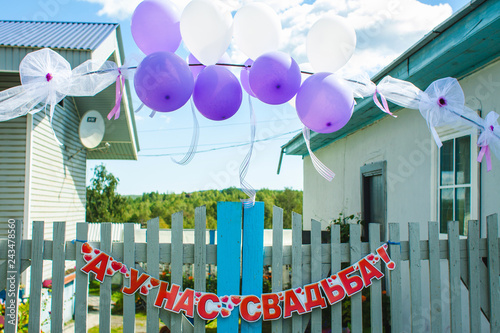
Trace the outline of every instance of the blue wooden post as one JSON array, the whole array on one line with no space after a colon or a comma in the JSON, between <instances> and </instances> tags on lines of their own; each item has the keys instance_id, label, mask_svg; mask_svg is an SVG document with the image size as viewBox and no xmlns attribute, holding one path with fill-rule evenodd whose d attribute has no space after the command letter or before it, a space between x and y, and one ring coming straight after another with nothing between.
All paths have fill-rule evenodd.
<instances>
[{"instance_id":1,"label":"blue wooden post","mask_svg":"<svg viewBox=\"0 0 500 333\"><path fill-rule=\"evenodd\" d=\"M262 293L263 285L263 248L264 226L264 202L256 202L254 207L244 209L243 226L243 253L242 276L242 295L255 295L259 297ZM262 332L262 318L259 321L251 323L242 320L241 325L241 333L258 333Z\"/></svg>"},{"instance_id":2,"label":"blue wooden post","mask_svg":"<svg viewBox=\"0 0 500 333\"><path fill-rule=\"evenodd\" d=\"M217 294L220 296L229 295L240 295L240 270L241 248L242 216L242 204L239 202L219 202L217 206ZM239 312L237 307L228 318L222 318L221 314L217 319L217 332L238 332Z\"/></svg>"}]
</instances>

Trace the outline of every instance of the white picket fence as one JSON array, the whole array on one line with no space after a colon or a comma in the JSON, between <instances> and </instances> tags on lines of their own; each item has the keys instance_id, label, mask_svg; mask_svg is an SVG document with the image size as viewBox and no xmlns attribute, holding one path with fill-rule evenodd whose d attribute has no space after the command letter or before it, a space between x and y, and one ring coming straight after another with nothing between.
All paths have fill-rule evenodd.
<instances>
[{"instance_id":1,"label":"white picket fence","mask_svg":"<svg viewBox=\"0 0 500 333\"><path fill-rule=\"evenodd\" d=\"M500 332L499 243L497 214L487 217L488 239L479 239L479 222L473 221L468 222L468 239L459 239L458 222L449 222L447 240L440 240L438 224L432 221L428 225L428 240L420 240L419 223L409 223L408 241L400 241L399 224L389 224L390 255L397 267L381 280L374 279L370 289L370 332L386 332L388 327L383 327L383 312L390 311L390 332L403 332L410 328L412 332L444 332L481 331L481 312L487 320L491 332ZM88 285L90 277L79 270L86 264L81 254L82 241L65 240L65 222L54 223L53 241L44 240L44 222L33 222L33 239L21 240L21 221L15 221L14 257L9 258L9 240L0 240L0 290L7 288L6 306L17 301L19 274L31 266L31 287L29 317L29 332L40 332L42 276L43 260L52 260L52 299L50 311L52 332L63 332L63 294L65 261L76 261L75 332L87 332ZM273 207L273 246L262 246L262 265L272 265L272 292L283 291L283 265L291 265L291 288L300 287L308 283L318 281L340 270L343 263L352 264L381 245L377 224L369 224L369 242L361 242L361 229L359 225L350 225L350 243L340 243L340 226L332 225L330 244L321 244L320 222L312 221L311 245L302 245L302 217L294 213L292 217L292 246L283 245L283 210ZM92 246L112 256L129 267L143 267L149 275L159 277L159 264L169 264L171 268L171 282L182 286L183 265L192 263L195 267L194 283L196 291L205 291L207 265L221 264L223 254L218 252L222 239L215 245L206 244L206 207L198 207L195 212L195 244L183 244L183 214L178 212L172 216L172 243L159 243L159 219L152 219L147 226L147 242L136 242L134 238L134 224L125 224L123 242L111 242L111 223L102 223L100 242L89 242ZM159 319L174 332L205 332L205 321L195 315L193 327L184 316L157 309L153 304L157 292L153 288L147 298L147 332L160 332ZM309 332L322 332L322 309L315 309L309 314L271 321L271 332L304 332L309 324ZM99 316L99 332L111 332L111 279L105 279L100 288ZM351 332L364 332L362 298L361 292L351 296ZM124 295L123 314L123 332L135 332L135 297ZM342 313L341 302L329 307L331 319L328 325L332 332L342 332ZM462 283L468 288L469 325L462 326ZM88 240L88 223L78 223L77 228L77 240ZM390 309L382 308L383 280L387 281ZM262 331L262 321L248 326L242 322L242 331L253 332ZM422 270L428 264L430 290L425 291ZM14 333L18 329L5 318L5 333ZM409 281L403 280L401 266L409 265ZM411 303L410 317L403 316L402 310L407 302ZM410 288L410 299L402 299L403 288ZM449 293L443 293L443 275L449 276L446 283ZM229 282L218 276L218 289ZM442 272L442 258L447 260L447 272ZM218 332L234 332L225 327L218 325ZM245 243L245 231L244 227L242 247L255 245ZM225 212L218 209L218 218L222 219ZM443 317L448 312L450 322L444 322ZM431 304L422 304L427 297ZM243 217L240 209L240 229ZM423 292L430 292L430 296L424 297ZM13 275L15 280L7 280Z\"/></svg>"}]
</instances>

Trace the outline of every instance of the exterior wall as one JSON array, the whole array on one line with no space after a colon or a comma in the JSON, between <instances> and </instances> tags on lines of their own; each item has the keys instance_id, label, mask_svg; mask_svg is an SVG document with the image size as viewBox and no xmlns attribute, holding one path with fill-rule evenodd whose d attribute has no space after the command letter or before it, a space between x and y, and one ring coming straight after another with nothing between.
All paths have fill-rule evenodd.
<instances>
[{"instance_id":1,"label":"exterior wall","mask_svg":"<svg viewBox=\"0 0 500 333\"><path fill-rule=\"evenodd\" d=\"M85 222L86 183L86 156L78 136L79 119L72 98L65 98L63 110L59 105L55 112L53 124L57 137L65 146L59 146L55 140L48 119L42 111L33 116L32 158L30 204L28 221L45 221L45 239L52 239L52 222L66 221L66 240L76 239L76 222ZM44 278L51 276L51 265L44 265ZM31 229L27 237L31 239Z\"/></svg>"},{"instance_id":2,"label":"exterior wall","mask_svg":"<svg viewBox=\"0 0 500 333\"><path fill-rule=\"evenodd\" d=\"M355 214L361 211L361 199L360 168L366 164L387 160L387 222L406 221L409 217L414 221L428 221L430 217L430 170L431 140L426 123L418 111L405 109L396 112L398 118L386 117L370 126L356 132L321 149L316 152L317 157L337 174L331 184L325 180L317 173L312 164L309 155L304 160L304 229L310 229L310 220L315 219L322 222L323 229L341 213L345 215ZM408 234L402 224L401 235ZM406 130L411 127L411 131Z\"/></svg>"},{"instance_id":3,"label":"exterior wall","mask_svg":"<svg viewBox=\"0 0 500 333\"><path fill-rule=\"evenodd\" d=\"M4 122L0 122L0 238L5 238L7 235L7 221L12 218L17 219L23 219L24 203L25 173L26 147L26 129L27 117L21 117Z\"/></svg>"}]
</instances>

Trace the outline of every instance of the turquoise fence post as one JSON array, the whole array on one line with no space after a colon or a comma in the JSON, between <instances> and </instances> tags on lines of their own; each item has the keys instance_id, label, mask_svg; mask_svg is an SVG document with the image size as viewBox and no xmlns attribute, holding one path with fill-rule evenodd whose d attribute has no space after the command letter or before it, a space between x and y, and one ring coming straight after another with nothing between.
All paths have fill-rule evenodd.
<instances>
[{"instance_id":1,"label":"turquoise fence post","mask_svg":"<svg viewBox=\"0 0 500 333\"><path fill-rule=\"evenodd\" d=\"M219 297L234 295L240 295L240 270L241 248L242 220L242 204L239 202L219 202L217 206L217 293ZM220 314L217 319L217 331L222 333L233 332L238 332L239 313L238 308L235 308L228 317L224 318Z\"/></svg>"},{"instance_id":2,"label":"turquoise fence post","mask_svg":"<svg viewBox=\"0 0 500 333\"><path fill-rule=\"evenodd\" d=\"M262 293L263 285L263 257L264 217L264 202L256 202L254 207L244 209L243 218L243 247L242 254L243 258L242 265L242 295L255 295L260 298ZM262 317L257 322L248 322L242 319L241 324L241 332L244 333L262 332Z\"/></svg>"}]
</instances>

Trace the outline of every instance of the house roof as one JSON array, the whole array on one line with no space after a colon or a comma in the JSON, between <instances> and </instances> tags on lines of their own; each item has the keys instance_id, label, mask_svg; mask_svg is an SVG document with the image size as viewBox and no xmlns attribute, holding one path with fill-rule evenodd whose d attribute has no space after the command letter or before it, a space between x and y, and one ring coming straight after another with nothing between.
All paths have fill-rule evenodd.
<instances>
[{"instance_id":1,"label":"house roof","mask_svg":"<svg viewBox=\"0 0 500 333\"><path fill-rule=\"evenodd\" d=\"M431 82L444 77L454 77L459 79L498 59L500 54L500 0L475 0L436 27L419 41L372 78L373 83L377 83L386 75L411 82L419 88L424 90ZM358 102L354 110L352 118L346 126L338 131L330 134L311 133L311 150L317 150L379 120L387 115L379 110L370 98L366 98ZM308 152L303 138L300 133L282 147L282 154L306 156ZM391 112L402 108L390 103Z\"/></svg>"},{"instance_id":2,"label":"house roof","mask_svg":"<svg viewBox=\"0 0 500 333\"><path fill-rule=\"evenodd\" d=\"M107 60L116 62L120 67L123 63L124 57L124 51L119 24L113 23L86 23L64 22L10 21L0 21L0 91L20 84L19 73L19 65L26 54L45 47L52 48L67 60L73 68L89 59L101 61ZM99 159L137 160L138 156L139 146L129 82L125 82L125 92L121 102L121 116L118 120L105 121L105 134L101 145L87 151L87 159ZM75 102L80 118L87 110L98 110L105 119L115 104L115 87L112 85L93 97L74 97Z\"/></svg>"},{"instance_id":3,"label":"house roof","mask_svg":"<svg viewBox=\"0 0 500 333\"><path fill-rule=\"evenodd\" d=\"M118 24L114 23L85 23L63 22L23 21L0 20L0 45L9 46L43 48L44 47L56 49L95 50L111 33L117 29Z\"/></svg>"}]
</instances>

